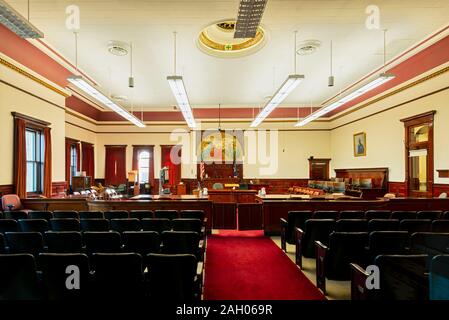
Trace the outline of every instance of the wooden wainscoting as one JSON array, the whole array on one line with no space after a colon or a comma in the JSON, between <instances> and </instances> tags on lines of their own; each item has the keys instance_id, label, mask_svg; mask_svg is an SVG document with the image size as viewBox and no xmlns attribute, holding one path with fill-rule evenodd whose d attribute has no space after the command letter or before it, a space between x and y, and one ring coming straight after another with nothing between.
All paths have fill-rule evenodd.
<instances>
[{"instance_id":1,"label":"wooden wainscoting","mask_svg":"<svg viewBox=\"0 0 449 320\"><path fill-rule=\"evenodd\" d=\"M434 188L433 193L434 197L438 197L441 195L439 194L445 193L449 194L449 184L434 184Z\"/></svg>"},{"instance_id":2,"label":"wooden wainscoting","mask_svg":"<svg viewBox=\"0 0 449 320\"><path fill-rule=\"evenodd\" d=\"M404 197L406 193L406 187L405 182L390 182L389 185L389 192L395 194L399 197ZM434 184L433 187L433 197L439 197L441 193L445 192L449 194L449 184Z\"/></svg>"},{"instance_id":3,"label":"wooden wainscoting","mask_svg":"<svg viewBox=\"0 0 449 320\"><path fill-rule=\"evenodd\" d=\"M14 193L14 185L0 185L0 197L4 195L10 194Z\"/></svg>"},{"instance_id":4,"label":"wooden wainscoting","mask_svg":"<svg viewBox=\"0 0 449 320\"><path fill-rule=\"evenodd\" d=\"M392 193L397 195L395 196L404 197L406 193L406 187L405 182L389 182L389 193Z\"/></svg>"}]
</instances>

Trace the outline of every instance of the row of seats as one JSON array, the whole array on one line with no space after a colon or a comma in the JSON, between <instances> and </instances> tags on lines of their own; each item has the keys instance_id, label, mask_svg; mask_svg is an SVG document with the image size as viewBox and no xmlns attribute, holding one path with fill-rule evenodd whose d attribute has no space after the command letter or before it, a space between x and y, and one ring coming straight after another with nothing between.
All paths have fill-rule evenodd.
<instances>
[{"instance_id":1,"label":"row of seats","mask_svg":"<svg viewBox=\"0 0 449 320\"><path fill-rule=\"evenodd\" d=\"M427 275L431 270L434 260L449 253L449 220L438 220L447 218L447 214L440 211L414 212L397 212L381 211L355 212L360 219L346 219L354 212L346 211L340 212L335 220L335 212L327 215L322 212L290 212L287 220L281 220L283 248L288 240L296 244L296 263L302 268L302 256L316 259L316 277L317 286L326 293L326 279L339 280L351 280L353 293L356 298L360 297L360 292L368 292L364 282L370 274L364 268L369 265L376 264L381 268L381 293L365 295L377 299L427 299L429 295L429 280ZM443 282L448 283L447 278ZM330 217L334 219L324 219Z\"/></svg>"},{"instance_id":2,"label":"row of seats","mask_svg":"<svg viewBox=\"0 0 449 320\"><path fill-rule=\"evenodd\" d=\"M315 258L315 242L319 241L324 244L328 245L330 235L334 232L360 232L368 234L375 232L394 231L402 232L408 235L418 232L432 232L432 229L440 231L439 233L449 233L449 221L413 220L403 220L399 222L398 220L371 220L367 225L361 225L360 221L346 220L340 220L338 221L327 219L318 220L314 219L306 220L304 230L299 227L295 227L295 241L297 256L299 257L304 256L308 258Z\"/></svg>"},{"instance_id":3,"label":"row of seats","mask_svg":"<svg viewBox=\"0 0 449 320\"><path fill-rule=\"evenodd\" d=\"M306 219L332 219L336 220L341 219L364 219L368 220L375 219L397 219L401 220L406 219L428 219L432 220L449 219L449 211L444 212L442 211L401 211L379 210L357 211L359 210L346 210L344 211L291 211L292 213L301 215L306 217Z\"/></svg>"},{"instance_id":4,"label":"row of seats","mask_svg":"<svg viewBox=\"0 0 449 320\"><path fill-rule=\"evenodd\" d=\"M76 219L105 219L109 220L116 219L126 219L130 218L134 219L159 218L175 219L180 218L194 218L203 221L205 220L205 213L201 210L184 210L180 211L174 210L157 210L153 211L149 210L133 210L129 211L117 210L103 212L99 211L52 211L54 212L46 211L10 211L0 212L0 219L11 219L15 220L32 219L41 219L50 220L54 218L59 219L69 218Z\"/></svg>"},{"instance_id":5,"label":"row of seats","mask_svg":"<svg viewBox=\"0 0 449 320\"><path fill-rule=\"evenodd\" d=\"M197 232L202 238L205 234L205 229L201 220L197 219L174 219L172 220L160 218L153 218L140 220L135 218L106 220L108 219L83 219L79 220L71 218L65 219L50 219L49 221L42 219L26 219L20 220L6 219L0 220L0 233L11 232L38 232L43 233L47 231L74 231L78 232L95 231L116 231L121 233L127 231L154 231L160 233L171 230L176 231L190 231Z\"/></svg>"},{"instance_id":6,"label":"row of seats","mask_svg":"<svg viewBox=\"0 0 449 320\"><path fill-rule=\"evenodd\" d=\"M96 253L89 257L83 253L62 254L42 253L35 257L29 254L0 254L0 300L69 300L73 301L82 300L112 300L145 299L165 301L192 301L201 299L202 283L202 272L195 256L190 254L149 254L143 256L137 253ZM71 269L67 266L77 266Z\"/></svg>"},{"instance_id":7,"label":"row of seats","mask_svg":"<svg viewBox=\"0 0 449 320\"><path fill-rule=\"evenodd\" d=\"M376 258L375 264L380 270L379 276L380 290L363 290L362 284L366 283L367 271L356 264L351 265L352 274L351 281L351 294L352 300L407 300L411 301L426 300L449 300L449 255L436 255L431 259L430 264L425 261L429 260L427 255L420 255L411 254L407 255L381 255Z\"/></svg>"},{"instance_id":8,"label":"row of seats","mask_svg":"<svg viewBox=\"0 0 449 320\"><path fill-rule=\"evenodd\" d=\"M343 219L335 221L335 231L340 232L362 232L385 231L408 231L409 233L420 232L438 232L442 233L449 232L449 220L437 220L433 221L428 219L407 219L403 220L391 219L374 219L369 221L361 219ZM325 219L317 221L327 221ZM312 218L311 221L315 221Z\"/></svg>"},{"instance_id":9,"label":"row of seats","mask_svg":"<svg viewBox=\"0 0 449 320\"><path fill-rule=\"evenodd\" d=\"M350 263L357 264L364 267L374 264L379 255L404 255L417 254L426 255L428 260L425 264L429 265L432 258L437 254L449 254L449 234L421 233L415 233L412 235L406 232L396 231L382 231L369 234L365 232L358 232L350 233L334 232L330 234L328 243L324 244L320 241L315 241L314 245L316 253L317 279L317 286L324 291L326 278L334 280L350 280Z\"/></svg>"},{"instance_id":10,"label":"row of seats","mask_svg":"<svg viewBox=\"0 0 449 320\"><path fill-rule=\"evenodd\" d=\"M370 230L368 222L372 220L385 220L389 219L393 220L390 224L391 227L383 230L393 230L398 229L397 221L408 220L449 220L449 212L435 211L399 211L377 210L371 210L367 211L314 211L289 211L287 219L281 218L280 220L282 249L286 251L286 243L295 244L295 228L298 227L304 231L307 220L324 220L328 219L335 220L358 220L362 219L367 221L368 226L365 226L365 222L343 222L339 224L342 231L382 231L383 229L374 228ZM431 231L432 227L427 226L426 229L419 229L416 231ZM344 228L354 228L357 230L348 230ZM389 223L385 221L385 226ZM421 223L429 223L427 221ZM414 223L407 223L410 225ZM376 224L370 224L373 226Z\"/></svg>"},{"instance_id":11,"label":"row of seats","mask_svg":"<svg viewBox=\"0 0 449 320\"><path fill-rule=\"evenodd\" d=\"M85 253L89 255L96 253L119 253L123 252L132 253L137 253L144 255L151 253L178 254L194 254L198 260L203 260L205 250L204 243L196 232L176 231L166 231L161 234L151 231L136 231L119 233L114 231L110 232L60 232L48 231L43 234L36 232L8 232L3 235L0 234L0 253L13 254L30 254L36 257L41 253Z\"/></svg>"}]
</instances>

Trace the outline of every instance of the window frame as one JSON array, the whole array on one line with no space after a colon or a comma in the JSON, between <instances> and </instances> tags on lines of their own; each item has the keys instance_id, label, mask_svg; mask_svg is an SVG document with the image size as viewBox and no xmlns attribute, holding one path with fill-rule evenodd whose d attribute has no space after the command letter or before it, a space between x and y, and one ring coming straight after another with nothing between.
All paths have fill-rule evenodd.
<instances>
[{"instance_id":1,"label":"window frame","mask_svg":"<svg viewBox=\"0 0 449 320\"><path fill-rule=\"evenodd\" d=\"M150 182L150 171L151 167L150 163L151 159L151 155L150 150L144 149L140 150L139 150L137 158L137 167L139 184L145 184ZM147 169L148 174L147 179L146 181L141 180L141 175L140 173L142 168ZM143 153L148 155L148 157L142 158ZM141 165L141 162L146 164L146 166Z\"/></svg>"},{"instance_id":2,"label":"window frame","mask_svg":"<svg viewBox=\"0 0 449 320\"><path fill-rule=\"evenodd\" d=\"M27 166L31 163L33 164L35 171L35 175L31 178L33 178L33 190L28 190L28 182L30 177L28 170L26 179L27 183L27 195L42 195L44 190L45 158L45 139L44 135L43 130L27 125L25 129L25 134L27 137L27 133L31 133L35 135L34 148L34 160L28 160L28 155L26 160Z\"/></svg>"},{"instance_id":3,"label":"window frame","mask_svg":"<svg viewBox=\"0 0 449 320\"><path fill-rule=\"evenodd\" d=\"M70 147L70 185L72 185L73 181L73 177L75 177L78 170L78 155L77 148L75 144L72 144Z\"/></svg>"}]
</instances>

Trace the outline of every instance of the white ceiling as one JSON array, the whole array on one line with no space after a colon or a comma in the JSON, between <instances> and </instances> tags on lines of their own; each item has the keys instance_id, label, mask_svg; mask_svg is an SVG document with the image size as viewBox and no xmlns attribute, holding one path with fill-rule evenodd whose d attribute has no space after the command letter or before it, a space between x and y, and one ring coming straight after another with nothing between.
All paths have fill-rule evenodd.
<instances>
[{"instance_id":1,"label":"white ceiling","mask_svg":"<svg viewBox=\"0 0 449 320\"><path fill-rule=\"evenodd\" d=\"M201 52L196 45L196 38L202 28L215 21L236 17L239 1L235 0L154 0L138 1L83 0L73 1L31 0L31 21L45 33L45 41L71 61L75 60L74 36L65 26L65 6L75 3L81 8L81 29L79 33L79 66L100 84L106 93L134 96L134 107L155 110L170 108L176 103L165 78L173 73L173 31L178 31L178 73L183 75L191 103L195 107L215 107L219 102L226 106L260 106L277 88L293 70L293 30L299 30L298 41L316 39L322 42L322 48L313 55L298 58L298 70L307 78L286 101L285 105L299 106L320 103L369 72L382 65L383 32L379 30L372 31L365 28L366 7L374 3L381 8L381 28L388 28L388 58L392 58L438 29L449 23L449 0L333 0L269 0L262 21L270 39L264 48L251 56L237 59L220 59L209 56ZM127 79L129 75L129 57L113 57L107 50L107 44L111 39L134 43L134 65L136 86L132 94L127 86ZM337 85L333 88L326 87L329 74L329 44L332 39L334 43L334 72ZM8 2L26 16L26 0L12 0Z\"/></svg>"}]
</instances>

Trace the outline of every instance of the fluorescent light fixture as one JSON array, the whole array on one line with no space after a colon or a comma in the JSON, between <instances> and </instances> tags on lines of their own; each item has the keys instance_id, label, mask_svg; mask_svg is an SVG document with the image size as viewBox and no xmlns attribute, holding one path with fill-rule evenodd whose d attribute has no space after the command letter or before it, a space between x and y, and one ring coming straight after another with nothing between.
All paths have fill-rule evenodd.
<instances>
[{"instance_id":1,"label":"fluorescent light fixture","mask_svg":"<svg viewBox=\"0 0 449 320\"><path fill-rule=\"evenodd\" d=\"M141 128L147 127L143 122L121 106L117 104L110 99L91 85L85 80L80 76L70 76L67 80L72 84L93 98L118 114L135 125Z\"/></svg>"},{"instance_id":2,"label":"fluorescent light fixture","mask_svg":"<svg viewBox=\"0 0 449 320\"><path fill-rule=\"evenodd\" d=\"M180 76L168 76L167 79L169 83L170 87L177 102L177 104L181 111L188 125L192 129L196 127L196 123L193 114L188 98L186 90L183 82L183 78Z\"/></svg>"},{"instance_id":3,"label":"fluorescent light fixture","mask_svg":"<svg viewBox=\"0 0 449 320\"><path fill-rule=\"evenodd\" d=\"M265 106L252 123L250 127L256 127L260 125L265 119L278 105L284 101L287 97L304 79L304 75L298 75L290 75L280 88Z\"/></svg>"},{"instance_id":4,"label":"fluorescent light fixture","mask_svg":"<svg viewBox=\"0 0 449 320\"><path fill-rule=\"evenodd\" d=\"M26 39L30 38L35 39L44 37L44 34L29 22L29 21L3 0L0 0L0 23L22 38Z\"/></svg>"},{"instance_id":5,"label":"fluorescent light fixture","mask_svg":"<svg viewBox=\"0 0 449 320\"><path fill-rule=\"evenodd\" d=\"M308 116L295 125L296 127L300 127L305 125L315 120L336 109L347 103L380 86L386 83L395 78L395 75L384 73L377 78L358 89L350 94L331 104L327 106L322 108Z\"/></svg>"},{"instance_id":6,"label":"fluorescent light fixture","mask_svg":"<svg viewBox=\"0 0 449 320\"><path fill-rule=\"evenodd\" d=\"M234 38L253 38L256 36L257 30L259 26L268 0L241 0L239 7L238 16L235 29Z\"/></svg>"}]
</instances>

